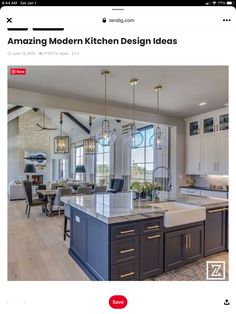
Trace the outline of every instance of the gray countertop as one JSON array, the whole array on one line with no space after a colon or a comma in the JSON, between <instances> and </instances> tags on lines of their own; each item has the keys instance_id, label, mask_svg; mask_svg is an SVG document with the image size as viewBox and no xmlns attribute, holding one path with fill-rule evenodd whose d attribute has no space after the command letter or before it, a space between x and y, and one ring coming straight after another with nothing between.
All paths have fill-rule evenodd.
<instances>
[{"instance_id":1,"label":"gray countertop","mask_svg":"<svg viewBox=\"0 0 236 314\"><path fill-rule=\"evenodd\" d=\"M140 202L132 200L132 193L128 192L126 193L119 193L86 195L66 196L61 198L61 201L86 213L91 216L108 224L115 223L125 222L150 218L163 217L164 213L162 209L157 207L152 207L151 202ZM180 194L180 195L175 196L175 200L184 203L194 205L203 206L208 209L218 207L224 207L228 205L228 200L217 198L212 198L196 196L188 196Z\"/></svg>"}]
</instances>

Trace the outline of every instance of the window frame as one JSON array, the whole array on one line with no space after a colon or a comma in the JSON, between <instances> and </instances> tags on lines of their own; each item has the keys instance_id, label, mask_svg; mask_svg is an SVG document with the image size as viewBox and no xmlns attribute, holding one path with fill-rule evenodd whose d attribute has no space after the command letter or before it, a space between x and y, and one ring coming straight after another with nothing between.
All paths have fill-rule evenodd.
<instances>
[{"instance_id":1,"label":"window frame","mask_svg":"<svg viewBox=\"0 0 236 314\"><path fill-rule=\"evenodd\" d=\"M151 147L151 145L146 145L146 139L147 135L146 134L147 130L152 129L154 130L154 125L150 125L136 129L141 132L145 131L144 132L144 144L136 148L132 148L130 152L131 156L130 163L130 178L131 182L136 181L141 181L139 182L146 181L150 181L151 183L151 180L147 179L147 172L146 165L148 164L152 164L154 169L154 149L152 149L153 151L153 161L151 162L147 162L146 153L147 155L147 147ZM143 168L144 170L143 178L139 180L138 179L134 180L132 178L132 151L140 149L141 148L145 149L144 150L143 155L144 159L143 162L137 162L137 166L138 165L140 164L144 166Z\"/></svg>"}]
</instances>

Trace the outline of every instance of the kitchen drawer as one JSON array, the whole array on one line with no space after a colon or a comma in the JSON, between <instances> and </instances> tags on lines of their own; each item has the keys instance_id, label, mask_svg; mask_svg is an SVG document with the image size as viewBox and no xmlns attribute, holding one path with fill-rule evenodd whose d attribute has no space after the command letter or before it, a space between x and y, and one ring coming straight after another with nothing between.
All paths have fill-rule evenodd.
<instances>
[{"instance_id":1,"label":"kitchen drawer","mask_svg":"<svg viewBox=\"0 0 236 314\"><path fill-rule=\"evenodd\" d=\"M112 226L111 229L111 240L116 240L121 239L138 236L139 234L139 224L137 223L131 223L129 224L125 224Z\"/></svg>"},{"instance_id":2,"label":"kitchen drawer","mask_svg":"<svg viewBox=\"0 0 236 314\"><path fill-rule=\"evenodd\" d=\"M150 220L140 223L140 234L142 234L153 233L153 232L161 230L163 226L163 220L161 217L160 219L156 219Z\"/></svg>"},{"instance_id":3,"label":"kitchen drawer","mask_svg":"<svg viewBox=\"0 0 236 314\"><path fill-rule=\"evenodd\" d=\"M116 266L112 266L111 271L111 280L123 281L138 280L139 280L139 266L138 261L132 261L134 262L130 262L114 265Z\"/></svg>"},{"instance_id":4,"label":"kitchen drawer","mask_svg":"<svg viewBox=\"0 0 236 314\"><path fill-rule=\"evenodd\" d=\"M199 189L183 188L180 188L180 193L183 194L190 195L194 195L201 196L201 190Z\"/></svg>"},{"instance_id":5,"label":"kitchen drawer","mask_svg":"<svg viewBox=\"0 0 236 314\"><path fill-rule=\"evenodd\" d=\"M133 237L131 238L113 241L111 241L111 263L114 264L122 262L126 262L134 259L139 257L139 237Z\"/></svg>"}]
</instances>

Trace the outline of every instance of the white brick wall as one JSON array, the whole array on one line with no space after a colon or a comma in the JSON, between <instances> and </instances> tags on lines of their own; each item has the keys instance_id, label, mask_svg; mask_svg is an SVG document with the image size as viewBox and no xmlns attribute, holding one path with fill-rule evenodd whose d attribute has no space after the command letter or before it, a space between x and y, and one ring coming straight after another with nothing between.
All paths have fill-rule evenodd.
<instances>
[{"instance_id":1,"label":"white brick wall","mask_svg":"<svg viewBox=\"0 0 236 314\"><path fill-rule=\"evenodd\" d=\"M42 126L42 115L41 111L35 112L33 110L23 114L19 118L19 173L20 177L25 177L24 170L25 163L24 156L25 151L34 152L39 152L39 151L47 153L47 162L46 167L42 170L37 170L37 174L44 174L44 183L50 181L51 175L51 153L52 131L38 131L39 129L36 124L38 123ZM49 127L54 127L51 121L45 116L45 125Z\"/></svg>"}]
</instances>

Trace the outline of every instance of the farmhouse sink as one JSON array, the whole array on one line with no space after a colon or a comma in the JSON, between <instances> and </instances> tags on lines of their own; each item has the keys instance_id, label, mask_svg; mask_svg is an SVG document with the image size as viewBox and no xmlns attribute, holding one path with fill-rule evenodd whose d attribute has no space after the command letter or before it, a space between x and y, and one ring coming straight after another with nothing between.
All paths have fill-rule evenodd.
<instances>
[{"instance_id":1,"label":"farmhouse sink","mask_svg":"<svg viewBox=\"0 0 236 314\"><path fill-rule=\"evenodd\" d=\"M162 202L154 204L150 204L150 206L160 208L164 213L164 227L167 228L187 224L188 224L206 220L206 208L202 206L191 205L179 202L171 201L169 202Z\"/></svg>"}]
</instances>

